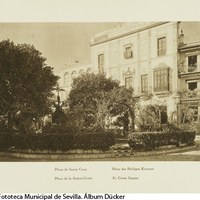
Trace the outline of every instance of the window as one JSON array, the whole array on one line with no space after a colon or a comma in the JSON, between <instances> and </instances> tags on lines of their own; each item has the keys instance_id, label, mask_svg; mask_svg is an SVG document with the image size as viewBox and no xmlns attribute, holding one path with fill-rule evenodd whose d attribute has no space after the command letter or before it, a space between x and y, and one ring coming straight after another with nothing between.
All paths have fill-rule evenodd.
<instances>
[{"instance_id":1,"label":"window","mask_svg":"<svg viewBox=\"0 0 200 200\"><path fill-rule=\"evenodd\" d=\"M193 90L197 89L197 82L189 82L188 84L188 88L189 90Z\"/></svg>"},{"instance_id":2,"label":"window","mask_svg":"<svg viewBox=\"0 0 200 200\"><path fill-rule=\"evenodd\" d=\"M82 68L79 72L80 75L84 74L84 70Z\"/></svg>"},{"instance_id":3,"label":"window","mask_svg":"<svg viewBox=\"0 0 200 200\"><path fill-rule=\"evenodd\" d=\"M104 54L99 54L98 57L98 68L100 72L103 72L104 66Z\"/></svg>"},{"instance_id":4,"label":"window","mask_svg":"<svg viewBox=\"0 0 200 200\"><path fill-rule=\"evenodd\" d=\"M196 71L197 67L197 55L192 55L194 56L188 56L188 72L192 72Z\"/></svg>"},{"instance_id":5,"label":"window","mask_svg":"<svg viewBox=\"0 0 200 200\"><path fill-rule=\"evenodd\" d=\"M78 76L76 71L73 71L71 74L72 79L73 78L76 78Z\"/></svg>"},{"instance_id":6,"label":"window","mask_svg":"<svg viewBox=\"0 0 200 200\"><path fill-rule=\"evenodd\" d=\"M169 91L169 69L161 69L159 70L155 70L154 73L154 91L157 92Z\"/></svg>"},{"instance_id":7,"label":"window","mask_svg":"<svg viewBox=\"0 0 200 200\"><path fill-rule=\"evenodd\" d=\"M132 76L128 77L125 77L125 87L127 88L131 88L132 86Z\"/></svg>"},{"instance_id":8,"label":"window","mask_svg":"<svg viewBox=\"0 0 200 200\"><path fill-rule=\"evenodd\" d=\"M148 91L148 75L146 74L144 75L142 75L141 78L141 92L143 93L147 93Z\"/></svg>"},{"instance_id":9,"label":"window","mask_svg":"<svg viewBox=\"0 0 200 200\"><path fill-rule=\"evenodd\" d=\"M163 38L158 38L157 43L157 55L160 56L167 54L166 53L166 37L161 37Z\"/></svg>"},{"instance_id":10,"label":"window","mask_svg":"<svg viewBox=\"0 0 200 200\"><path fill-rule=\"evenodd\" d=\"M131 46L127 46L125 49L124 56L124 58L128 59L133 57L133 54Z\"/></svg>"}]
</instances>

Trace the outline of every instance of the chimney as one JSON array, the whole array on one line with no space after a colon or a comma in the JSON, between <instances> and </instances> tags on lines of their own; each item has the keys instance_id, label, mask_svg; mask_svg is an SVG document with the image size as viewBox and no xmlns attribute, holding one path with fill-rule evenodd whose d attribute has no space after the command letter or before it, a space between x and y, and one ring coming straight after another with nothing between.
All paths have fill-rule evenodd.
<instances>
[{"instance_id":1,"label":"chimney","mask_svg":"<svg viewBox=\"0 0 200 200\"><path fill-rule=\"evenodd\" d=\"M181 30L181 34L179 36L179 45L183 45L184 43L184 35L183 30Z\"/></svg>"}]
</instances>

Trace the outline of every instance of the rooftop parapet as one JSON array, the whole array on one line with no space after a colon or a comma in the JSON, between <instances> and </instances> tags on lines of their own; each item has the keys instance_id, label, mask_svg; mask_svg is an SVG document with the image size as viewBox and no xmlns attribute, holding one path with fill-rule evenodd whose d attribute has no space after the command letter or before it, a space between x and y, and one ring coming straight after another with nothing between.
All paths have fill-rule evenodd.
<instances>
[{"instance_id":1,"label":"rooftop parapet","mask_svg":"<svg viewBox=\"0 0 200 200\"><path fill-rule=\"evenodd\" d=\"M116 39L119 37L124 37L124 36L132 34L138 32L164 24L169 22L128 22L126 23L119 23L118 27L98 33L94 34L91 40L91 46L105 42L115 39Z\"/></svg>"}]
</instances>

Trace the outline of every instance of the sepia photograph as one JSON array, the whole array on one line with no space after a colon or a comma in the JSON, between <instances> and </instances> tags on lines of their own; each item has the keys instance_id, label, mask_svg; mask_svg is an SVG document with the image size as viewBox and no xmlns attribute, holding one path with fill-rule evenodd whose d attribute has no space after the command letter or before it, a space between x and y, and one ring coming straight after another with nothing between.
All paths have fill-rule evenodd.
<instances>
[{"instance_id":1,"label":"sepia photograph","mask_svg":"<svg viewBox=\"0 0 200 200\"><path fill-rule=\"evenodd\" d=\"M200 25L199 4L198 0L185 1L155 0L148 2L144 0L83 0L41 0L0 0L1 4L0 9L0 159L1 191L0 198L20 198L20 192L23 199L31 198L68 199L127 199L130 194L132 199L140 193L150 199L149 194L162 193L162 197L168 197L165 193L199 193L200 166Z\"/></svg>"},{"instance_id":2,"label":"sepia photograph","mask_svg":"<svg viewBox=\"0 0 200 200\"><path fill-rule=\"evenodd\" d=\"M200 21L161 21L149 22L134 21L132 22L37 22L0 23L0 146L0 161L4 162L85 161L200 161Z\"/></svg>"}]
</instances>

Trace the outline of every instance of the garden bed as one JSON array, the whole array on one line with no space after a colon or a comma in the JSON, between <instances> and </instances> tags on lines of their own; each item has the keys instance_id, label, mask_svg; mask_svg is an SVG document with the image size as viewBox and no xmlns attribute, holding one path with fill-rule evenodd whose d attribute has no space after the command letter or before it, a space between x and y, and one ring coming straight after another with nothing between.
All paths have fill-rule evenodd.
<instances>
[{"instance_id":1,"label":"garden bed","mask_svg":"<svg viewBox=\"0 0 200 200\"><path fill-rule=\"evenodd\" d=\"M63 160L89 160L98 159L103 160L103 159L107 160L108 158L127 157L135 157L152 156L166 154L176 153L194 150L196 148L196 144L192 146L179 147L173 146L165 146L165 148L159 148L155 150L151 151L137 151L133 150L129 147L130 148L124 150L123 148L119 150L115 149L111 149L106 151L96 150L80 150L58 151L48 151L34 150L36 151L30 150L23 150L11 149L8 151L4 152L0 152L0 155L8 156L10 157L23 159L38 160L48 160L52 161Z\"/></svg>"},{"instance_id":2,"label":"garden bed","mask_svg":"<svg viewBox=\"0 0 200 200\"><path fill-rule=\"evenodd\" d=\"M174 145L178 147L184 144L189 145L193 145L194 143L195 138L196 134L195 132L177 131L175 132L146 132L134 133L130 134L128 142L129 145L133 150L146 151L157 149L157 148L170 145Z\"/></svg>"}]
</instances>

